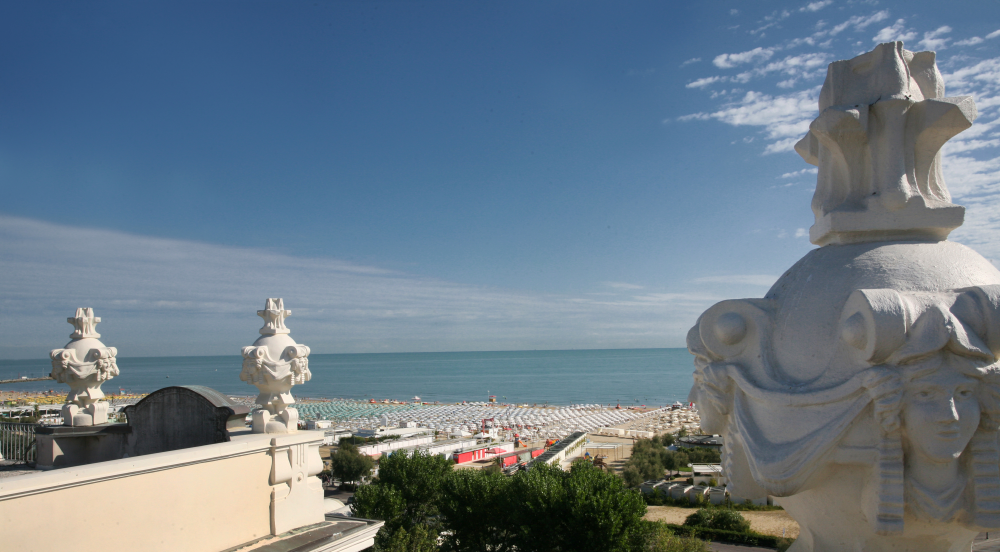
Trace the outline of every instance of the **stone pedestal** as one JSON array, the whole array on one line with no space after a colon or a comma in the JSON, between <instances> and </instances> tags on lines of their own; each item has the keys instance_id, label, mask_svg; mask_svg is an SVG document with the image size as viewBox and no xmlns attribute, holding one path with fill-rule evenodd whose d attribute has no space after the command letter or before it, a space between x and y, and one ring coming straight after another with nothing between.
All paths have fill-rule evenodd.
<instances>
[{"instance_id":1,"label":"stone pedestal","mask_svg":"<svg viewBox=\"0 0 1000 552\"><path fill-rule=\"evenodd\" d=\"M323 470L323 463L318 450L323 441L316 439L316 432L302 432L271 438L271 454L273 460L270 481L272 487L271 498L271 514L272 534L277 535L298 527L324 521L323 496L322 484L317 475Z\"/></svg>"},{"instance_id":2,"label":"stone pedestal","mask_svg":"<svg viewBox=\"0 0 1000 552\"><path fill-rule=\"evenodd\" d=\"M128 439L131 429L127 424L106 424L98 426L70 427L66 426L53 426L41 427L36 430L37 469L46 470L89 464L122 458L125 454Z\"/></svg>"}]
</instances>

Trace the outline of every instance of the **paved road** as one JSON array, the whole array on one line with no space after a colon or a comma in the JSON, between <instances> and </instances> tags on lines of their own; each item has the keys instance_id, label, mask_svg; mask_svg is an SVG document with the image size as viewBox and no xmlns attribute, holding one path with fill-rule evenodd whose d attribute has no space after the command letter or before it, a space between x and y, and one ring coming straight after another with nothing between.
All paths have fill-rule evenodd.
<instances>
[{"instance_id":1,"label":"paved road","mask_svg":"<svg viewBox=\"0 0 1000 552\"><path fill-rule=\"evenodd\" d=\"M710 549L714 552L774 552L774 549L770 548L765 548L745 546L712 542L710 545Z\"/></svg>"},{"instance_id":2,"label":"paved road","mask_svg":"<svg viewBox=\"0 0 1000 552\"><path fill-rule=\"evenodd\" d=\"M973 545L973 552L1000 552L1000 531L993 533L981 533L977 538ZM773 552L773 549L765 548L744 546L711 542L710 549L714 552Z\"/></svg>"}]
</instances>

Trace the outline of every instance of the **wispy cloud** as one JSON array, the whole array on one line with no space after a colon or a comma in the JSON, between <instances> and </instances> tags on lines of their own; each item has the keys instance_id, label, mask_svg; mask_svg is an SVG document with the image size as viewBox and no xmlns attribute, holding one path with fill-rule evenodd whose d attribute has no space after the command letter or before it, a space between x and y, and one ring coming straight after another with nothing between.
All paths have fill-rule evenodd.
<instances>
[{"instance_id":1,"label":"wispy cloud","mask_svg":"<svg viewBox=\"0 0 1000 552\"><path fill-rule=\"evenodd\" d=\"M906 24L904 19L899 19L892 25L882 29L872 38L872 42L881 43L899 41L908 42L914 40L917 36L916 30L910 29L906 29Z\"/></svg>"},{"instance_id":2,"label":"wispy cloud","mask_svg":"<svg viewBox=\"0 0 1000 552\"><path fill-rule=\"evenodd\" d=\"M699 79L691 82L686 85L687 88L703 88L714 83L719 81L723 79L723 77L717 76L712 76Z\"/></svg>"},{"instance_id":3,"label":"wispy cloud","mask_svg":"<svg viewBox=\"0 0 1000 552\"><path fill-rule=\"evenodd\" d=\"M928 50L940 50L945 48L951 39L943 36L951 32L952 28L948 26L941 26L935 30L924 33L923 38L918 44L922 48Z\"/></svg>"},{"instance_id":4,"label":"wispy cloud","mask_svg":"<svg viewBox=\"0 0 1000 552\"><path fill-rule=\"evenodd\" d=\"M628 283L622 282L603 282L603 284L607 286L615 289L628 290L636 290L643 289L645 286Z\"/></svg>"},{"instance_id":5,"label":"wispy cloud","mask_svg":"<svg viewBox=\"0 0 1000 552\"><path fill-rule=\"evenodd\" d=\"M979 44L985 42L983 38L976 36L974 36L967 39L960 40L953 43L954 46L969 46Z\"/></svg>"},{"instance_id":6,"label":"wispy cloud","mask_svg":"<svg viewBox=\"0 0 1000 552\"><path fill-rule=\"evenodd\" d=\"M804 6L799 9L800 12L816 12L832 4L834 0L822 0L820 1L812 2Z\"/></svg>"},{"instance_id":7,"label":"wispy cloud","mask_svg":"<svg viewBox=\"0 0 1000 552\"><path fill-rule=\"evenodd\" d=\"M782 174L779 178L783 179L794 178L801 176L809 174L818 174L818 169L814 167L810 168L806 168L796 171L786 173Z\"/></svg>"},{"instance_id":8,"label":"wispy cloud","mask_svg":"<svg viewBox=\"0 0 1000 552\"><path fill-rule=\"evenodd\" d=\"M293 314L288 323L296 339L319 352L410 351L679 346L700 312L720 298L697 291L656 292L634 297L615 293L610 300L587 294L544 294L457 283L326 258L295 257L272 251L139 236L119 232L57 225L28 219L0 216L0 303L2 310L0 358L44 358L50 349L63 345L70 330L64 319L77 307L92 306L104 320L100 329L107 345L118 347L121 356L234 354L254 340L261 322L255 315L266 297L282 297ZM638 291L643 287L618 281L604 284L619 291Z\"/></svg>"},{"instance_id":9,"label":"wispy cloud","mask_svg":"<svg viewBox=\"0 0 1000 552\"><path fill-rule=\"evenodd\" d=\"M714 119L733 126L762 127L766 137L772 141L764 150L769 153L773 153L790 150L794 144L808 129L809 124L816 115L819 87L777 96L750 91L738 100L726 104L716 112L691 114L678 118L684 121L695 120Z\"/></svg>"},{"instance_id":10,"label":"wispy cloud","mask_svg":"<svg viewBox=\"0 0 1000 552\"><path fill-rule=\"evenodd\" d=\"M833 27L826 31L819 31L819 33L824 33L828 35L835 36L851 27L856 31L861 31L871 25L889 18L889 10L882 10L873 14L865 16L861 15L851 17L847 20Z\"/></svg>"},{"instance_id":11,"label":"wispy cloud","mask_svg":"<svg viewBox=\"0 0 1000 552\"><path fill-rule=\"evenodd\" d=\"M696 63L701 62L703 58L697 57L696 58L692 58L685 61L679 65L682 67Z\"/></svg>"},{"instance_id":12,"label":"wispy cloud","mask_svg":"<svg viewBox=\"0 0 1000 552\"><path fill-rule=\"evenodd\" d=\"M777 280L778 276L759 274L732 274L730 275L715 275L696 278L692 281L699 284L728 284L747 285L769 287Z\"/></svg>"},{"instance_id":13,"label":"wispy cloud","mask_svg":"<svg viewBox=\"0 0 1000 552\"><path fill-rule=\"evenodd\" d=\"M713 63L716 67L724 69L732 68L738 65L769 59L774 53L774 49L758 47L751 50L743 52L730 54L722 54L717 56L713 59Z\"/></svg>"}]
</instances>

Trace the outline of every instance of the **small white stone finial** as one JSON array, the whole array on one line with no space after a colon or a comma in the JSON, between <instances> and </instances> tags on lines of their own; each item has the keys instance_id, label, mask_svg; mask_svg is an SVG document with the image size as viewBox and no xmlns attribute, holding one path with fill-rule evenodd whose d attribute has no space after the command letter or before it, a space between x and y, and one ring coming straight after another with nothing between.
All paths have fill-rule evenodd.
<instances>
[{"instance_id":1,"label":"small white stone finial","mask_svg":"<svg viewBox=\"0 0 1000 552\"><path fill-rule=\"evenodd\" d=\"M101 317L95 317L92 308L77 308L75 317L71 317L67 318L67 322L73 325L76 330L68 336L73 339L86 338L99 338L100 334L96 332L96 324L101 322Z\"/></svg>"},{"instance_id":2,"label":"small white stone finial","mask_svg":"<svg viewBox=\"0 0 1000 552\"><path fill-rule=\"evenodd\" d=\"M293 313L289 310L285 310L283 306L283 302L282 298L267 298L265 306L265 310L257 310L257 315L264 319L265 323L263 327L259 330L259 333L266 336L280 334L287 334L291 331L284 325L284 319Z\"/></svg>"},{"instance_id":3,"label":"small white stone finial","mask_svg":"<svg viewBox=\"0 0 1000 552\"><path fill-rule=\"evenodd\" d=\"M911 52L903 49L903 42L883 43L870 52L851 59L831 63L819 99L820 115L811 123L809 133L794 147L805 161L819 167L816 191L811 205L817 221L810 231L810 240L817 245L852 243L900 239L944 240L952 230L964 222L964 207L953 204L942 175L940 149L950 138L970 127L978 112L971 97L944 98L944 84L936 65L934 52Z\"/></svg>"},{"instance_id":4,"label":"small white stone finial","mask_svg":"<svg viewBox=\"0 0 1000 552\"><path fill-rule=\"evenodd\" d=\"M107 423L108 403L100 400L105 396L100 388L103 383L120 374L116 362L117 348L107 347L97 339L101 336L95 330L96 325L102 319L94 316L93 308L77 308L75 317L70 317L66 320L73 325L75 330L71 335L71 340L64 348L51 350L50 355L52 366L51 377L62 383L68 384L71 390L62 411L65 426L89 426Z\"/></svg>"},{"instance_id":5,"label":"small white stone finial","mask_svg":"<svg viewBox=\"0 0 1000 552\"><path fill-rule=\"evenodd\" d=\"M255 403L261 407L253 412L253 432L258 433L288 433L297 431L298 414L296 409L290 407L295 401L290 391L292 386L304 383L312 378L308 363L309 347L297 343L288 335L290 331L284 324L284 319L292 313L284 308L282 298L268 298L264 310L256 311L265 321L265 325L259 330L261 335L252 346L242 348L243 366L240 376L241 380L256 386L260 391Z\"/></svg>"}]
</instances>

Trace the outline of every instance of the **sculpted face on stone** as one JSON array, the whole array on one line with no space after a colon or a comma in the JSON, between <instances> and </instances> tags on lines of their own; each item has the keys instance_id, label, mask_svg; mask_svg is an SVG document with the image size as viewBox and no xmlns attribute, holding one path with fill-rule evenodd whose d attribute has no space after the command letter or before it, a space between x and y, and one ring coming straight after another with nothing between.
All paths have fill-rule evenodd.
<instances>
[{"instance_id":1,"label":"sculpted face on stone","mask_svg":"<svg viewBox=\"0 0 1000 552\"><path fill-rule=\"evenodd\" d=\"M727 300L708 308L688 334L688 349L696 358L691 400L699 406L703 430L723 436L723 469L732 495L752 499L774 496L800 526L801 535L789 551L919 552L968 550L979 531L1000 529L1000 320L1000 271L973 250L945 239L962 222L965 209L952 203L941 172L940 147L974 120L976 109L970 98L947 98L931 52L912 53L891 42L855 59L831 64L820 98L820 114L796 149L809 162L819 166L811 240L818 246L782 275L762 299Z\"/></svg>"},{"instance_id":2,"label":"sculpted face on stone","mask_svg":"<svg viewBox=\"0 0 1000 552\"><path fill-rule=\"evenodd\" d=\"M957 460L965 449L979 425L980 419L980 408L976 390L978 381L955 370L947 364L954 358L944 359L938 355L923 364L920 375L907 382L905 386L901 416L905 451L908 459L912 456L920 456L920 461L947 465Z\"/></svg>"}]
</instances>

